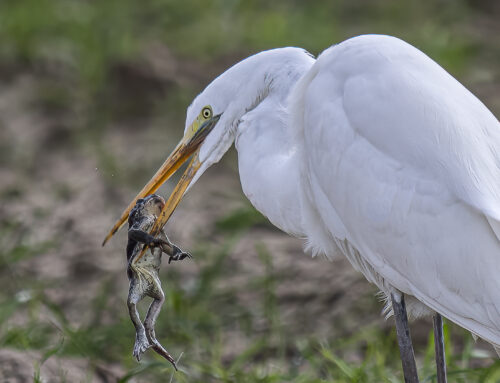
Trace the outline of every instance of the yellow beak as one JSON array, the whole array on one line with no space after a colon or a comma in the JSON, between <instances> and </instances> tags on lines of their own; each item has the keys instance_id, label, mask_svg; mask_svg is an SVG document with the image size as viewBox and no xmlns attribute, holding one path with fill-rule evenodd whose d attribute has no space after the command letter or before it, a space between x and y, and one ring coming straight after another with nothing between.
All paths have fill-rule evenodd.
<instances>
[{"instance_id":1,"label":"yellow beak","mask_svg":"<svg viewBox=\"0 0 500 383\"><path fill-rule=\"evenodd\" d=\"M135 197L124 211L102 243L103 247L109 239L122 227L127 220L130 212L136 204L137 200L155 192L161 185L165 183L192 154L195 153L187 168L167 201L150 234L156 236L166 223L179 203L185 191L201 165L198 158L198 150L208 134L218 122L220 115L217 115L203 122L199 116L188 129L184 137L152 178Z\"/></svg>"}]
</instances>

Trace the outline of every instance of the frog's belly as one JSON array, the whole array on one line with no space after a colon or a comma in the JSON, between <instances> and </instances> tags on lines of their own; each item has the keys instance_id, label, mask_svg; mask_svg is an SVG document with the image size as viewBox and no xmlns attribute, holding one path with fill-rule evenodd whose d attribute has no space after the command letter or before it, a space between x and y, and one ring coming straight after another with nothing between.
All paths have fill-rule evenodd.
<instances>
[{"instance_id":1,"label":"frog's belly","mask_svg":"<svg viewBox=\"0 0 500 383\"><path fill-rule=\"evenodd\" d=\"M143 248L139 247L136 255L135 253L133 259L130 263L134 266L159 270L161 263L161 258L162 252L160 248L149 249L141 258L136 261L135 260L139 255Z\"/></svg>"},{"instance_id":2,"label":"frog's belly","mask_svg":"<svg viewBox=\"0 0 500 383\"><path fill-rule=\"evenodd\" d=\"M148 250L141 259L136 262L132 259L129 266L129 270L133 275L131 282L131 290L134 290L134 294L138 294L140 296L148 295L154 297L161 294L161 282L158 275L161 262L161 250L157 249L153 249L153 253ZM134 255L138 257L138 254Z\"/></svg>"}]
</instances>

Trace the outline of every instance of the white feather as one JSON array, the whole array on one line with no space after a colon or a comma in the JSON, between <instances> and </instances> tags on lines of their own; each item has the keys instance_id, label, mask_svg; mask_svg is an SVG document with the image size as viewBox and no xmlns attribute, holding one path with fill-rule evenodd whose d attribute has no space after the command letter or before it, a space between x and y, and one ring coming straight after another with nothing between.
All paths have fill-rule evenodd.
<instances>
[{"instance_id":1,"label":"white feather","mask_svg":"<svg viewBox=\"0 0 500 383\"><path fill-rule=\"evenodd\" d=\"M239 63L217 78L194 101L188 110L187 127L204 105L211 105L216 114L223 113L220 122L201 147L202 171L219 159L235 138L243 190L252 203L277 226L287 232L305 239L306 247L314 254L323 253L330 257L340 252L388 297L391 292L407 294L407 308L413 317L436 311L496 346L500 346L500 146L500 126L498 121L480 101L435 62L414 47L394 37L370 35L353 38L326 50L316 61L306 52L297 48L284 48L260 53Z\"/></svg>"},{"instance_id":2,"label":"white feather","mask_svg":"<svg viewBox=\"0 0 500 383\"><path fill-rule=\"evenodd\" d=\"M416 298L425 305L496 345L500 345L500 243L489 222L498 217L500 206L500 170L496 159L500 145L500 125L483 104L437 64L415 48L395 38L379 36L366 36L347 41L324 52L315 64L318 68L299 100L305 105L303 124L294 127L301 129L309 159L305 174L314 175L318 188L327 191L328 198L347 230L346 241L362 255L361 259L372 267L358 267L366 277L384 291L390 286ZM333 238L341 238L346 234L330 230ZM423 309L416 304L414 311ZM321 206L318 212L328 211Z\"/></svg>"}]
</instances>

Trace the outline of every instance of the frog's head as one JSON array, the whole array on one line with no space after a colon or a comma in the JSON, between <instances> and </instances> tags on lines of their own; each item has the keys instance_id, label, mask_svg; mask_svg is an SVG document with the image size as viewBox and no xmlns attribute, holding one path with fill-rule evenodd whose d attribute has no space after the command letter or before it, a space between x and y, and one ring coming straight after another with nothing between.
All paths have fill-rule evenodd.
<instances>
[{"instance_id":1,"label":"frog's head","mask_svg":"<svg viewBox=\"0 0 500 383\"><path fill-rule=\"evenodd\" d=\"M151 194L144 198L137 200L136 204L129 214L129 225L131 225L135 222L143 217L148 216L154 216L157 218L165 204L164 198L160 196L155 194Z\"/></svg>"}]
</instances>

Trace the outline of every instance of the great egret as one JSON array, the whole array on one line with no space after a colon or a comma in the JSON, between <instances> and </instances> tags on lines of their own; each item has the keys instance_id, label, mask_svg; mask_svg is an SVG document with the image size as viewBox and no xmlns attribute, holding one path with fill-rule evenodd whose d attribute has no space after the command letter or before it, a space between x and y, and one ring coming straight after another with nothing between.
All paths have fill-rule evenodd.
<instances>
[{"instance_id":1,"label":"great egret","mask_svg":"<svg viewBox=\"0 0 500 383\"><path fill-rule=\"evenodd\" d=\"M366 35L349 39L324 51L316 60L300 48L280 48L259 53L238 63L216 78L188 107L184 137L152 179L134 199L105 239L109 239L123 224L136 200L156 190L194 153L193 159L172 194L157 222L152 234L165 224L185 192L209 166L219 161L234 141L238 152L239 170L243 191L255 207L283 231L305 239L306 247L314 254L323 253L330 257L340 250L358 271L381 290L394 310L405 378L412 382L418 380L406 319L405 298L409 314L416 317L435 312L436 342L439 382L446 380L441 337L440 314L497 347L500 340L500 124L490 111L470 92L435 62L416 48L394 37L379 35Z\"/></svg>"}]
</instances>

